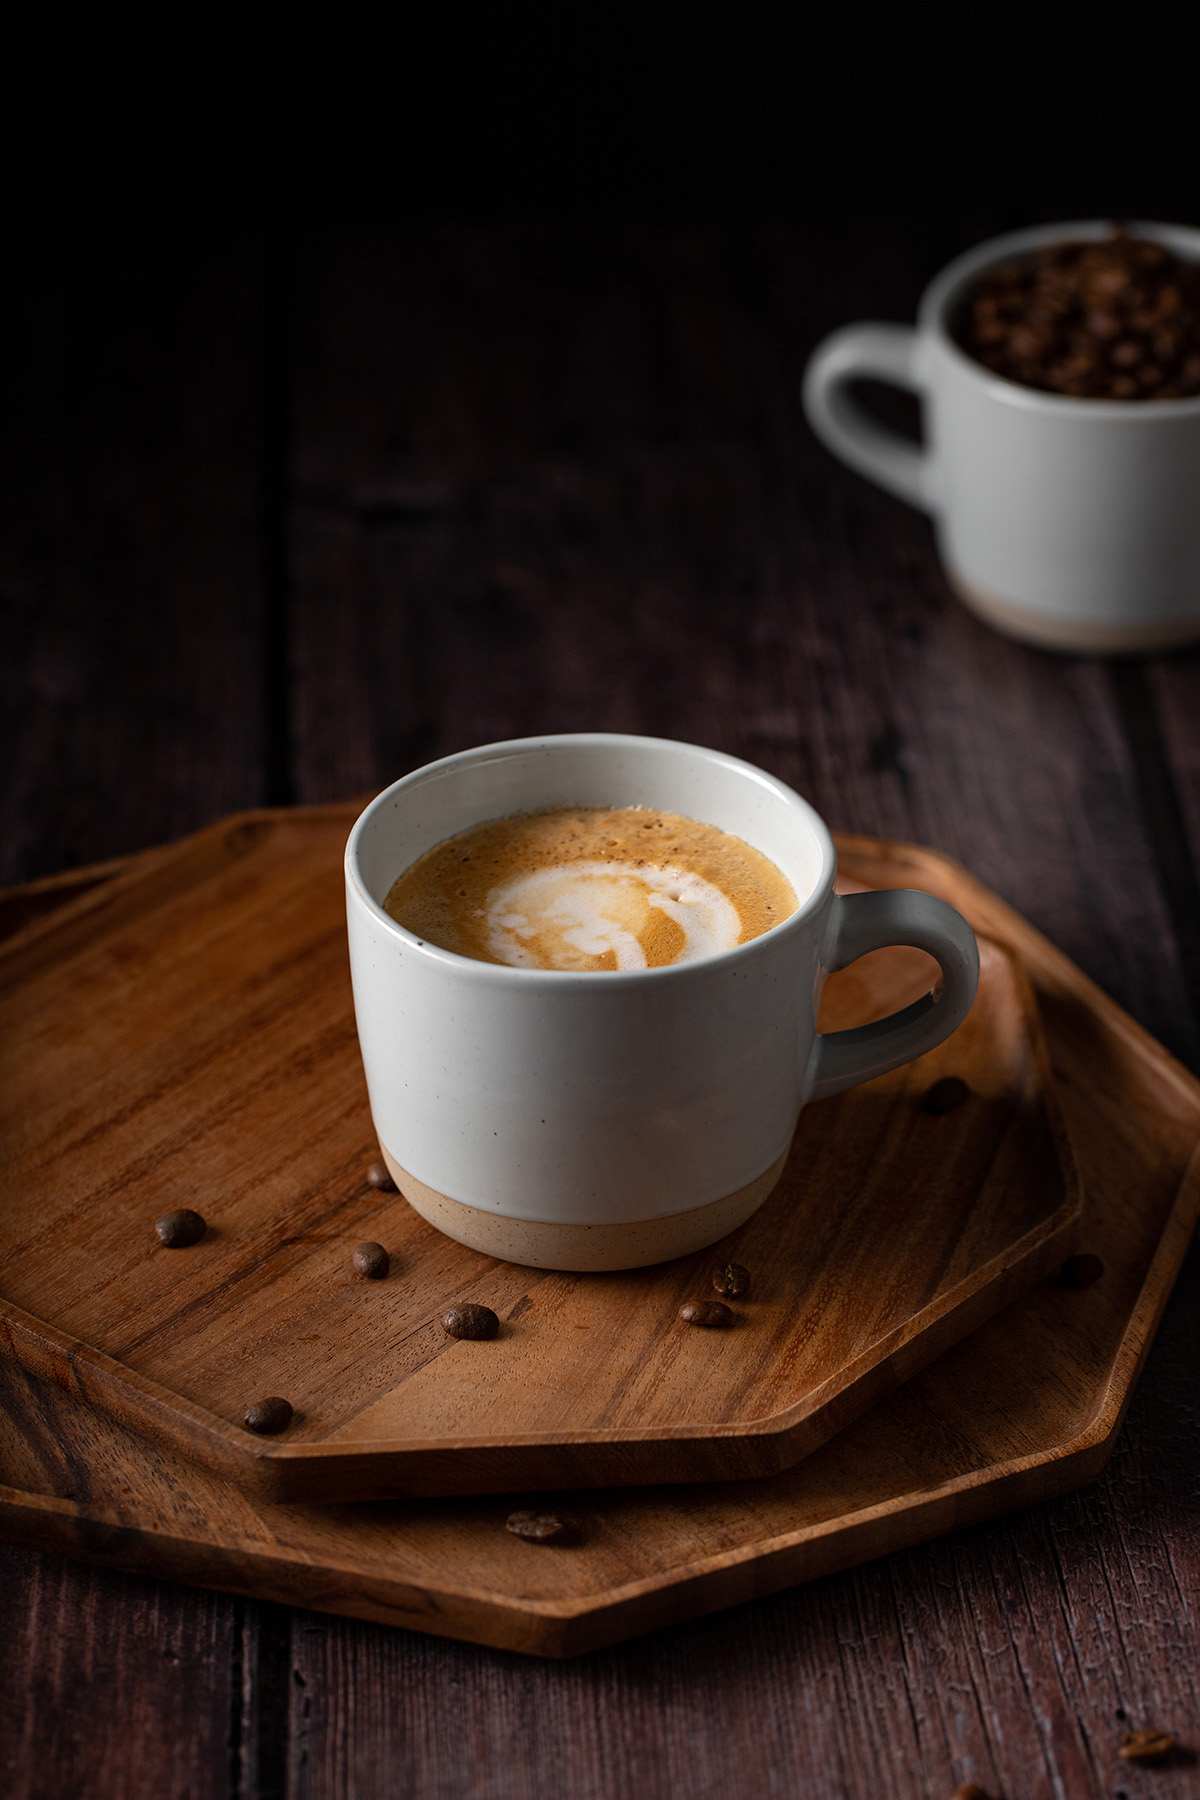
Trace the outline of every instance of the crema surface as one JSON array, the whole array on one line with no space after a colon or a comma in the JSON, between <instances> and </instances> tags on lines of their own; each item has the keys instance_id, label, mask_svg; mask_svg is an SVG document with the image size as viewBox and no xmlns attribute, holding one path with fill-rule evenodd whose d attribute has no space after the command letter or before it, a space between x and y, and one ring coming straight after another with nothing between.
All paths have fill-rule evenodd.
<instances>
[{"instance_id":1,"label":"crema surface","mask_svg":"<svg viewBox=\"0 0 1200 1800\"><path fill-rule=\"evenodd\" d=\"M517 967L594 972L653 968L695 960L756 938L794 912L798 901L789 881L768 858L732 833L674 814L641 807L614 808L553 808L487 821L437 846L400 875L384 902L389 914L421 939L470 958Z\"/></svg>"}]
</instances>

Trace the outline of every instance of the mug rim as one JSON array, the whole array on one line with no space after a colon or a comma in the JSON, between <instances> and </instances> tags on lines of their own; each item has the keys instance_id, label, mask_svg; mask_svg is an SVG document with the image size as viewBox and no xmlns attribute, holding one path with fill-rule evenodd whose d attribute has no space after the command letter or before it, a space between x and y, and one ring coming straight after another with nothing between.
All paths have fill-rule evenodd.
<instances>
[{"instance_id":1,"label":"mug rim","mask_svg":"<svg viewBox=\"0 0 1200 1800\"><path fill-rule=\"evenodd\" d=\"M600 992L614 993L643 982L680 979L759 953L802 931L830 894L836 876L837 856L829 828L810 803L783 781L746 760L715 749L668 738L625 733L581 732L537 735L476 746L429 762L392 782L369 802L351 828L343 860L348 893L405 948L463 978L517 984L527 992L531 981L546 986L597 987ZM687 962L636 970L571 970L527 969L470 958L422 940L393 918L368 891L359 863L360 846L370 822L398 793L428 779L433 774L503 754L552 749L559 745L586 748L628 747L682 750L753 778L773 791L804 818L821 850L821 872L808 897L785 919L749 941Z\"/></svg>"},{"instance_id":2,"label":"mug rim","mask_svg":"<svg viewBox=\"0 0 1200 1800\"><path fill-rule=\"evenodd\" d=\"M1052 223L1005 233L983 241L955 257L929 282L918 304L917 318L920 329L935 338L939 349L957 368L978 380L992 396L1011 405L1075 414L1080 417L1142 421L1149 417L1179 418L1200 415L1200 394L1157 401L1071 396L1028 387L985 367L961 348L949 329L947 314L968 281L991 265L1040 246L1067 241L1103 241L1111 236L1112 221L1105 218ZM1153 239L1200 263L1200 227L1136 219L1126 221L1130 233Z\"/></svg>"}]
</instances>

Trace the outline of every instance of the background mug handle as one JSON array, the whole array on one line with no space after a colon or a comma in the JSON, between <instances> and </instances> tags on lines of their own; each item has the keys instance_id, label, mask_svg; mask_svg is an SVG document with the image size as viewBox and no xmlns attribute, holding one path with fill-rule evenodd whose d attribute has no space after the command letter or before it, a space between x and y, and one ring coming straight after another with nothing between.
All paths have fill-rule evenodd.
<instances>
[{"instance_id":1,"label":"background mug handle","mask_svg":"<svg viewBox=\"0 0 1200 1800\"><path fill-rule=\"evenodd\" d=\"M833 973L870 951L896 945L914 946L934 956L942 971L941 993L930 992L916 1002L882 1020L864 1026L816 1036L810 1066L809 1101L826 1097L878 1076L929 1051L951 1034L966 1017L978 988L979 950L970 926L956 910L938 898L918 890L885 890L835 897L823 963Z\"/></svg>"},{"instance_id":2,"label":"background mug handle","mask_svg":"<svg viewBox=\"0 0 1200 1800\"><path fill-rule=\"evenodd\" d=\"M844 462L902 500L925 511L933 510L933 466L930 454L872 418L852 395L851 384L858 379L875 379L923 394L924 386L917 369L919 334L910 327L879 323L861 323L842 328L825 339L812 354L805 371L802 394L807 421L821 441Z\"/></svg>"}]
</instances>

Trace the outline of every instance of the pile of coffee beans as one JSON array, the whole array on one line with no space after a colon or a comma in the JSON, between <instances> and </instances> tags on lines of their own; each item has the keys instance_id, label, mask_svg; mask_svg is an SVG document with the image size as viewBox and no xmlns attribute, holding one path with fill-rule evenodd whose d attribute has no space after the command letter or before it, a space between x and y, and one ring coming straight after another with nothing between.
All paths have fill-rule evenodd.
<instances>
[{"instance_id":1,"label":"pile of coffee beans","mask_svg":"<svg viewBox=\"0 0 1200 1800\"><path fill-rule=\"evenodd\" d=\"M986 270L968 290L955 335L970 356L998 374L1023 385L1073 397L1128 400L1169 400L1200 394L1200 264L1185 263L1161 243L1134 237L1117 228L1109 240L1054 244Z\"/></svg>"}]
</instances>

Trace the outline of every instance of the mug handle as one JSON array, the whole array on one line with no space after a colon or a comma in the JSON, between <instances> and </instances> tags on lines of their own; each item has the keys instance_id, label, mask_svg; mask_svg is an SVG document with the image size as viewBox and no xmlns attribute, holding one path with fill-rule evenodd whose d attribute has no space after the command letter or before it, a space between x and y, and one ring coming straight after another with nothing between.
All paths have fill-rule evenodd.
<instances>
[{"instance_id":1,"label":"mug handle","mask_svg":"<svg viewBox=\"0 0 1200 1800\"><path fill-rule=\"evenodd\" d=\"M971 927L954 908L932 895L916 890L882 890L835 897L823 963L833 973L870 951L896 945L914 946L931 954L940 964L943 985L900 1011L869 1025L816 1035L810 1069L809 1101L826 1097L876 1077L931 1050L955 1030L969 1011L978 987L979 950Z\"/></svg>"},{"instance_id":2,"label":"mug handle","mask_svg":"<svg viewBox=\"0 0 1200 1800\"><path fill-rule=\"evenodd\" d=\"M853 468L905 502L925 511L933 511L932 459L929 453L874 420L854 398L850 384L864 378L876 379L922 394L925 389L917 368L918 333L910 327L879 323L858 323L842 328L826 338L809 358L801 397L809 424L828 449Z\"/></svg>"}]
</instances>

